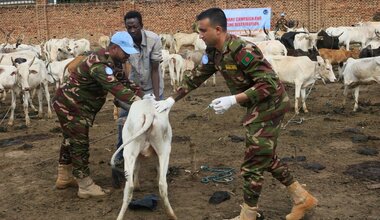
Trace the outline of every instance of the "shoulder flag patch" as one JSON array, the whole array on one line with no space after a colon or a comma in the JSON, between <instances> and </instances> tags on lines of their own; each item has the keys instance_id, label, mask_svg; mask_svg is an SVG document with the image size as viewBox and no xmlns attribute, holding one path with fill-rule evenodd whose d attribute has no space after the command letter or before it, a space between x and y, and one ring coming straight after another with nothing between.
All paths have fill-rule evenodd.
<instances>
[{"instance_id":1,"label":"shoulder flag patch","mask_svg":"<svg viewBox=\"0 0 380 220\"><path fill-rule=\"evenodd\" d=\"M241 61L242 64L247 67L251 62L252 61L254 57L251 53L247 52L246 53L243 57Z\"/></svg>"}]
</instances>

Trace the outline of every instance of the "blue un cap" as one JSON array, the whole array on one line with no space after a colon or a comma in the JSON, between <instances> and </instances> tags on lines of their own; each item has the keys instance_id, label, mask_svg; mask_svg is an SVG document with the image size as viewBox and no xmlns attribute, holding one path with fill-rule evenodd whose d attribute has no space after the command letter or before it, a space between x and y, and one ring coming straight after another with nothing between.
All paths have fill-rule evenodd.
<instances>
[{"instance_id":1,"label":"blue un cap","mask_svg":"<svg viewBox=\"0 0 380 220\"><path fill-rule=\"evenodd\" d=\"M120 31L122 32L116 32L111 38L111 42L118 45L125 53L130 54L135 54L139 53L133 46L133 40L129 33L125 31Z\"/></svg>"}]
</instances>

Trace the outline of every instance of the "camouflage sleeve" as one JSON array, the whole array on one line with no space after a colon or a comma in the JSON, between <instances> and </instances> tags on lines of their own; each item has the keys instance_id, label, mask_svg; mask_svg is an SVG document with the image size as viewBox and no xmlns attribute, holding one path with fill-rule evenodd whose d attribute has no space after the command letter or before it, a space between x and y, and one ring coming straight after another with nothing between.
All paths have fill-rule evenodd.
<instances>
[{"instance_id":1,"label":"camouflage sleeve","mask_svg":"<svg viewBox=\"0 0 380 220\"><path fill-rule=\"evenodd\" d=\"M125 102L132 102L136 96L135 94L130 88L126 87L119 81L116 78L113 74L112 69L107 66L107 65L99 63L100 64L94 64L90 69L90 75L101 84L103 88L104 88L111 93L118 99ZM109 68L111 71L107 73L105 68Z\"/></svg>"},{"instance_id":2,"label":"camouflage sleeve","mask_svg":"<svg viewBox=\"0 0 380 220\"><path fill-rule=\"evenodd\" d=\"M238 64L240 68L253 82L253 86L244 92L249 98L252 103L257 103L263 100L272 94L276 93L278 79L271 66L264 58L262 53L258 47L254 45L247 45L235 54L235 59Z\"/></svg>"},{"instance_id":3,"label":"camouflage sleeve","mask_svg":"<svg viewBox=\"0 0 380 220\"><path fill-rule=\"evenodd\" d=\"M191 91L197 88L205 81L217 71L214 64L210 62L209 64L202 64L201 66L197 67L193 70L188 70L184 72L184 76L182 84L177 90L177 95L175 98L176 102L177 101L188 94Z\"/></svg>"}]
</instances>

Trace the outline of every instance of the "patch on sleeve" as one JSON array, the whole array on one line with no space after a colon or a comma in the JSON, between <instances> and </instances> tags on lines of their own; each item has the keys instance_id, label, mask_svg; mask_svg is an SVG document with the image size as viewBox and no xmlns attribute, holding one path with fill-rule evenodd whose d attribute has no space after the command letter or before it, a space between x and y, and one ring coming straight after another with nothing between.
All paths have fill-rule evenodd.
<instances>
[{"instance_id":1,"label":"patch on sleeve","mask_svg":"<svg viewBox=\"0 0 380 220\"><path fill-rule=\"evenodd\" d=\"M204 54L202 57L202 64L205 64L203 65L208 64L209 60L207 54Z\"/></svg>"},{"instance_id":2,"label":"patch on sleeve","mask_svg":"<svg viewBox=\"0 0 380 220\"><path fill-rule=\"evenodd\" d=\"M105 71L107 75L112 75L113 74L113 70L109 67L107 67L109 66L105 67Z\"/></svg>"},{"instance_id":3,"label":"patch on sleeve","mask_svg":"<svg viewBox=\"0 0 380 220\"><path fill-rule=\"evenodd\" d=\"M242 64L247 67L251 62L254 58L254 57L251 53L247 52L246 53L243 57L241 61Z\"/></svg>"}]
</instances>

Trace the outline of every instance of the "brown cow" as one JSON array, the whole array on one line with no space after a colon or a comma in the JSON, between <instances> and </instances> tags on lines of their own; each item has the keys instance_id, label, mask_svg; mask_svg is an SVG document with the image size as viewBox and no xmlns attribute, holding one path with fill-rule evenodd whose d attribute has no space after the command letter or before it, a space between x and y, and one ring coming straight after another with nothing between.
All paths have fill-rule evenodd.
<instances>
[{"instance_id":1,"label":"brown cow","mask_svg":"<svg viewBox=\"0 0 380 220\"><path fill-rule=\"evenodd\" d=\"M321 48L320 50L319 48L319 53L322 58L326 60L329 60L331 64L341 64L351 57L355 59L358 59L359 57L360 50L356 49L348 51L344 49L335 50L331 49L327 49Z\"/></svg>"}]
</instances>

